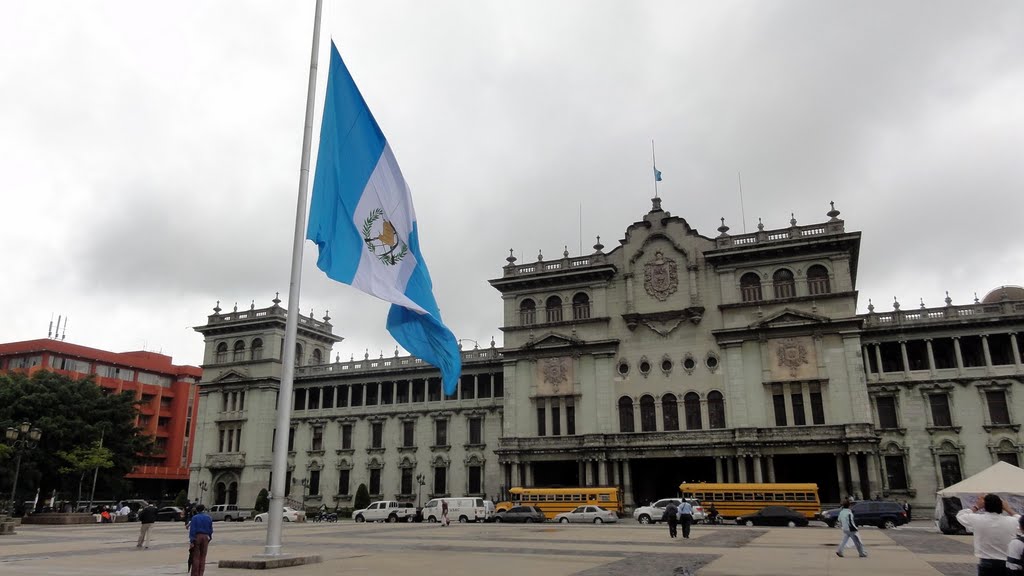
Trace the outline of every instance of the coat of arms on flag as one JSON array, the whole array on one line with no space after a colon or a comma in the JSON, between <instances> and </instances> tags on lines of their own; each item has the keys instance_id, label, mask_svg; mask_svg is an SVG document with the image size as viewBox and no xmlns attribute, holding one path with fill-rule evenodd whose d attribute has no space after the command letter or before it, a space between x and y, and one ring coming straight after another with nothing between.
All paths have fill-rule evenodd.
<instances>
[{"instance_id":1,"label":"coat of arms on flag","mask_svg":"<svg viewBox=\"0 0 1024 576\"><path fill-rule=\"evenodd\" d=\"M402 259L408 252L407 244L399 237L393 224L385 218L383 209L376 207L364 221L362 229L363 238L369 250L373 254L385 265L394 265ZM378 220L383 220L379 227L375 225ZM378 230L379 234L374 235Z\"/></svg>"}]
</instances>

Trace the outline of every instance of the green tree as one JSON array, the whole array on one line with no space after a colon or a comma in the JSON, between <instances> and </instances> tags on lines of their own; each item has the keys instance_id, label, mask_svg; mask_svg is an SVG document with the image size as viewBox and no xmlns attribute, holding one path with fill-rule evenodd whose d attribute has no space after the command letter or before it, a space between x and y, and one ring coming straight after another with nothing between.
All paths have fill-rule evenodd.
<instances>
[{"instance_id":1,"label":"green tree","mask_svg":"<svg viewBox=\"0 0 1024 576\"><path fill-rule=\"evenodd\" d=\"M357 489L353 505L356 510L364 509L370 505L371 501L368 489L365 484L360 484Z\"/></svg>"},{"instance_id":2,"label":"green tree","mask_svg":"<svg viewBox=\"0 0 1024 576\"><path fill-rule=\"evenodd\" d=\"M27 420L42 430L42 437L37 447L25 453L22 459L19 487L24 491L48 493L55 489L65 493L73 481L60 470L69 467L69 462L57 455L61 452L71 455L76 449L89 447L102 438L104 448L110 451L112 465L99 473L101 486L117 483L143 458L153 453L153 440L135 427L140 405L131 392L117 393L102 389L90 378L76 379L41 369L30 376L20 373L0 374L0 430ZM12 471L9 466L0 467L0 485L10 486Z\"/></svg>"},{"instance_id":3,"label":"green tree","mask_svg":"<svg viewBox=\"0 0 1024 576\"><path fill-rule=\"evenodd\" d=\"M269 498L267 489L262 489L259 493L256 499L254 507L255 513L261 513L269 511Z\"/></svg>"},{"instance_id":4,"label":"green tree","mask_svg":"<svg viewBox=\"0 0 1024 576\"><path fill-rule=\"evenodd\" d=\"M58 469L61 474L78 475L76 509L82 499L82 484L86 474L91 471L99 469L108 469L114 466L113 459L114 455L110 449L103 446L99 440L89 445L76 447L70 451L59 450L56 455L68 464Z\"/></svg>"},{"instance_id":5,"label":"green tree","mask_svg":"<svg viewBox=\"0 0 1024 576\"><path fill-rule=\"evenodd\" d=\"M182 508L186 507L188 503L188 499L186 490L182 489L177 495L172 505L176 507Z\"/></svg>"},{"instance_id":6,"label":"green tree","mask_svg":"<svg viewBox=\"0 0 1024 576\"><path fill-rule=\"evenodd\" d=\"M13 449L8 445L0 443L0 460L2 460L9 456Z\"/></svg>"}]
</instances>

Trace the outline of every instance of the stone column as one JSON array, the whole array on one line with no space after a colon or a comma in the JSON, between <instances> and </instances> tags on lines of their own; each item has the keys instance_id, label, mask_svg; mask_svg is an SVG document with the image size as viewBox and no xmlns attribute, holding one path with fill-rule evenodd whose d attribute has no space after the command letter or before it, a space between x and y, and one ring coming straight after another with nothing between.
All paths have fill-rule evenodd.
<instances>
[{"instance_id":1,"label":"stone column","mask_svg":"<svg viewBox=\"0 0 1024 576\"><path fill-rule=\"evenodd\" d=\"M763 475L761 463L761 459L760 455L753 455L754 481L756 483L763 483Z\"/></svg>"},{"instance_id":2,"label":"stone column","mask_svg":"<svg viewBox=\"0 0 1024 576\"><path fill-rule=\"evenodd\" d=\"M513 462L511 465L512 475L510 484L508 488L519 486L523 484L522 480L520 462Z\"/></svg>"},{"instance_id":3,"label":"stone column","mask_svg":"<svg viewBox=\"0 0 1024 576\"><path fill-rule=\"evenodd\" d=\"M724 457L724 463L726 467L727 479L728 483L735 483L734 464L734 457Z\"/></svg>"},{"instance_id":4,"label":"stone column","mask_svg":"<svg viewBox=\"0 0 1024 576\"><path fill-rule=\"evenodd\" d=\"M864 367L865 376L866 374L869 379L873 376L877 379L877 375L872 371L870 367L870 363L868 354L870 353L867 345L862 345L862 356Z\"/></svg>"},{"instance_id":5,"label":"stone column","mask_svg":"<svg viewBox=\"0 0 1024 576\"><path fill-rule=\"evenodd\" d=\"M1014 359L1014 362L1018 370L1021 370L1022 366L1021 356L1016 332L1010 332L1009 334L1011 342L1011 348Z\"/></svg>"},{"instance_id":6,"label":"stone column","mask_svg":"<svg viewBox=\"0 0 1024 576\"><path fill-rule=\"evenodd\" d=\"M835 456L837 477L840 494L840 501L852 493L848 486L846 481L844 460L841 454L836 454Z\"/></svg>"},{"instance_id":7,"label":"stone column","mask_svg":"<svg viewBox=\"0 0 1024 576\"><path fill-rule=\"evenodd\" d=\"M588 487L593 485L592 481L591 466L589 460L583 460L581 461L583 472L583 486Z\"/></svg>"},{"instance_id":8,"label":"stone column","mask_svg":"<svg viewBox=\"0 0 1024 576\"><path fill-rule=\"evenodd\" d=\"M737 457L738 481L740 483L747 483L747 474L746 457L744 456Z\"/></svg>"},{"instance_id":9,"label":"stone column","mask_svg":"<svg viewBox=\"0 0 1024 576\"><path fill-rule=\"evenodd\" d=\"M870 461L874 464L875 471L878 476L883 493L888 493L889 489L887 476L882 469L882 455L879 453L874 453L869 456Z\"/></svg>"},{"instance_id":10,"label":"stone column","mask_svg":"<svg viewBox=\"0 0 1024 576\"><path fill-rule=\"evenodd\" d=\"M607 471L607 461L603 460L598 460L598 486L609 486Z\"/></svg>"},{"instance_id":11,"label":"stone column","mask_svg":"<svg viewBox=\"0 0 1024 576\"><path fill-rule=\"evenodd\" d=\"M956 366L958 370L962 371L964 367L963 359L960 344L960 336L954 336L953 339L956 362Z\"/></svg>"},{"instance_id":12,"label":"stone column","mask_svg":"<svg viewBox=\"0 0 1024 576\"><path fill-rule=\"evenodd\" d=\"M883 368L882 359L880 351L880 343L875 343L873 345L878 371L879 379L884 378L885 372Z\"/></svg>"},{"instance_id":13,"label":"stone column","mask_svg":"<svg viewBox=\"0 0 1024 576\"><path fill-rule=\"evenodd\" d=\"M663 422L663 411L662 404L660 398L655 399L655 430L664 430Z\"/></svg>"},{"instance_id":14,"label":"stone column","mask_svg":"<svg viewBox=\"0 0 1024 576\"><path fill-rule=\"evenodd\" d=\"M624 506L631 509L635 504L633 495L631 479L630 462L628 459L622 460L623 466L622 474L623 478Z\"/></svg>"},{"instance_id":15,"label":"stone column","mask_svg":"<svg viewBox=\"0 0 1024 576\"><path fill-rule=\"evenodd\" d=\"M899 341L900 346L901 356L903 364L904 377L909 379L910 375L909 357L907 352L906 343L905 339Z\"/></svg>"},{"instance_id":16,"label":"stone column","mask_svg":"<svg viewBox=\"0 0 1024 576\"><path fill-rule=\"evenodd\" d=\"M988 339L988 334L982 334L982 339L983 351L985 362L986 369L988 373L992 373L992 367L993 367Z\"/></svg>"},{"instance_id":17,"label":"stone column","mask_svg":"<svg viewBox=\"0 0 1024 576\"><path fill-rule=\"evenodd\" d=\"M882 483L877 460L877 454L873 453L868 453L866 456L867 465L868 485L875 494L865 494L865 499L879 494L883 491L884 487Z\"/></svg>"},{"instance_id":18,"label":"stone column","mask_svg":"<svg viewBox=\"0 0 1024 576\"><path fill-rule=\"evenodd\" d=\"M925 340L926 344L927 354L927 358L930 374L934 376L936 369L936 363L935 363L933 347L931 337Z\"/></svg>"},{"instance_id":19,"label":"stone column","mask_svg":"<svg viewBox=\"0 0 1024 576\"><path fill-rule=\"evenodd\" d=\"M850 468L850 490L853 495L862 499L866 499L866 496L862 492L857 454L851 452L848 457Z\"/></svg>"},{"instance_id":20,"label":"stone column","mask_svg":"<svg viewBox=\"0 0 1024 576\"><path fill-rule=\"evenodd\" d=\"M618 476L618 459L614 459L607 461L608 468L609 468L608 472L609 486L619 486L620 482Z\"/></svg>"},{"instance_id":21,"label":"stone column","mask_svg":"<svg viewBox=\"0 0 1024 576\"><path fill-rule=\"evenodd\" d=\"M767 474L767 481L770 483L776 483L775 474L774 463L774 459L772 455L766 456Z\"/></svg>"},{"instance_id":22,"label":"stone column","mask_svg":"<svg viewBox=\"0 0 1024 576\"><path fill-rule=\"evenodd\" d=\"M723 465L722 458L716 456L715 460L716 470L716 483L724 483L723 469Z\"/></svg>"},{"instance_id":23,"label":"stone column","mask_svg":"<svg viewBox=\"0 0 1024 576\"><path fill-rule=\"evenodd\" d=\"M526 462L522 464L525 468L526 480L525 484L530 487L534 486L533 466L533 462Z\"/></svg>"}]
</instances>

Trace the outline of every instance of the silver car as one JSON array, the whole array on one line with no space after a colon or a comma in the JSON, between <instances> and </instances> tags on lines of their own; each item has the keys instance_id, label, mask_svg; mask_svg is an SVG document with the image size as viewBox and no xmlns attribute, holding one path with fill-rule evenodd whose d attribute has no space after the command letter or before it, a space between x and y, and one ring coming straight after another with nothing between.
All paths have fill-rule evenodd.
<instances>
[{"instance_id":1,"label":"silver car","mask_svg":"<svg viewBox=\"0 0 1024 576\"><path fill-rule=\"evenodd\" d=\"M592 523L596 524L617 522L618 518L615 512L608 510L598 506L581 506L572 511L555 515L554 521L561 523Z\"/></svg>"}]
</instances>

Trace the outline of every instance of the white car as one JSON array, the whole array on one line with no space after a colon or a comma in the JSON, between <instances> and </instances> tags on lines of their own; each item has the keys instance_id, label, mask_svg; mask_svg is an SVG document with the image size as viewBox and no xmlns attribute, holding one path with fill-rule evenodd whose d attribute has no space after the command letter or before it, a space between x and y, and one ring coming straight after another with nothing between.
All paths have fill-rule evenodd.
<instances>
[{"instance_id":1,"label":"white car","mask_svg":"<svg viewBox=\"0 0 1024 576\"><path fill-rule=\"evenodd\" d=\"M614 523L618 521L617 515L613 512L598 506L587 505L589 506L581 506L570 512L562 513L555 516L553 521L561 523L592 523L596 524L607 523Z\"/></svg>"},{"instance_id":2,"label":"white car","mask_svg":"<svg viewBox=\"0 0 1024 576\"><path fill-rule=\"evenodd\" d=\"M679 498L668 498L659 500L648 506L638 507L633 513L633 517L641 524L647 524L656 523L662 521L666 508L670 503L678 507L681 503L683 499ZM694 522L699 522L704 520L706 515L699 501L692 499L687 499L693 508L693 518Z\"/></svg>"},{"instance_id":3,"label":"white car","mask_svg":"<svg viewBox=\"0 0 1024 576\"><path fill-rule=\"evenodd\" d=\"M285 522L305 522L305 512L288 507L284 507L283 518ZM255 516L254 519L255 522L265 522L268 518L268 513L264 512Z\"/></svg>"}]
</instances>

